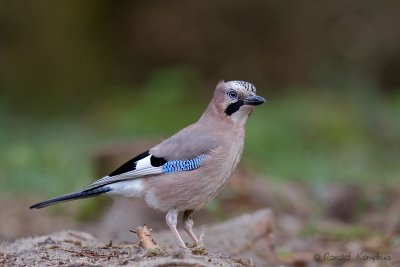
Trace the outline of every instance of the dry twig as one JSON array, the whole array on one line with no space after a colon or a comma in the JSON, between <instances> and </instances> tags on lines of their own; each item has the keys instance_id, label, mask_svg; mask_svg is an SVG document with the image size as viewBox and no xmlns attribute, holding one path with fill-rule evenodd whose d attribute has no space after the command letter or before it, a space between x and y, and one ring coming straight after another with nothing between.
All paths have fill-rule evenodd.
<instances>
[{"instance_id":1,"label":"dry twig","mask_svg":"<svg viewBox=\"0 0 400 267\"><path fill-rule=\"evenodd\" d=\"M137 227L135 231L131 230L130 231L137 234L138 237L140 241L140 246L145 249L147 250L156 248L156 245L154 241L151 236L151 229L150 229L145 225L143 226L141 226Z\"/></svg>"}]
</instances>

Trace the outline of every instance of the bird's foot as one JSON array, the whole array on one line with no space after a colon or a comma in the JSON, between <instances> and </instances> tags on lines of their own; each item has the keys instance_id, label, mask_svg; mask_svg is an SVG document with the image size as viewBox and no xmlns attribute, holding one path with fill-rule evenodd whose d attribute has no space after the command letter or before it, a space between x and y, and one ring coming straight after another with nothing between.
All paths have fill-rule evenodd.
<instances>
[{"instance_id":1,"label":"bird's foot","mask_svg":"<svg viewBox=\"0 0 400 267\"><path fill-rule=\"evenodd\" d=\"M186 244L191 250L192 253L196 255L207 255L208 253L207 249L206 249L203 241L204 239L204 233L203 231L199 238L197 243L191 244Z\"/></svg>"},{"instance_id":2,"label":"bird's foot","mask_svg":"<svg viewBox=\"0 0 400 267\"><path fill-rule=\"evenodd\" d=\"M195 244L186 243L186 248L191 249L195 248L199 245L195 243Z\"/></svg>"}]
</instances>

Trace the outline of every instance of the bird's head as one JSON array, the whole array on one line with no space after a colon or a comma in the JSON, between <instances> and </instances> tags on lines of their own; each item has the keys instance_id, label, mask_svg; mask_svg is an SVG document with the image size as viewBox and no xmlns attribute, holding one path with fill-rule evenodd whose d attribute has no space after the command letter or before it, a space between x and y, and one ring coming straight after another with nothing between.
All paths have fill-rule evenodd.
<instances>
[{"instance_id":1,"label":"bird's head","mask_svg":"<svg viewBox=\"0 0 400 267\"><path fill-rule=\"evenodd\" d=\"M234 122L244 124L246 121L249 115L255 106L260 105L265 102L264 98L256 95L256 90L255 86L248 82L242 81L227 81L229 82L220 81L217 86L214 95L213 101L219 113L221 113L225 116L231 118Z\"/></svg>"}]
</instances>

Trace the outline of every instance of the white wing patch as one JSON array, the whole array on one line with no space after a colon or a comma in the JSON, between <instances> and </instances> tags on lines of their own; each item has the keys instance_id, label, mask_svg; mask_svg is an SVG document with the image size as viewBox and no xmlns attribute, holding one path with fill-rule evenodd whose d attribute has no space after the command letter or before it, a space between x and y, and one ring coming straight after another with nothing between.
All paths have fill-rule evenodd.
<instances>
[{"instance_id":1,"label":"white wing patch","mask_svg":"<svg viewBox=\"0 0 400 267\"><path fill-rule=\"evenodd\" d=\"M112 176L106 176L94 182L87 187L87 189L89 189L107 184L114 183L120 181L128 180L148 175L153 175L160 174L163 172L161 167L153 167L151 164L151 160L150 162L151 155L148 155L148 156L142 159L141 159L136 162L136 166L134 170Z\"/></svg>"},{"instance_id":2,"label":"white wing patch","mask_svg":"<svg viewBox=\"0 0 400 267\"><path fill-rule=\"evenodd\" d=\"M151 163L150 159L152 155L150 153L150 155L136 162L136 170L139 170L154 167L151 164Z\"/></svg>"}]
</instances>

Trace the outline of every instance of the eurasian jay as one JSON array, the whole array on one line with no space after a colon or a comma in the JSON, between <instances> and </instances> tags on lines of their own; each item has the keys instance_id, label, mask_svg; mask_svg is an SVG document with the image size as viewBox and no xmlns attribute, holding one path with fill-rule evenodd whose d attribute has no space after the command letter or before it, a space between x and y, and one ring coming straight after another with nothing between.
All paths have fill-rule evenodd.
<instances>
[{"instance_id":1,"label":"eurasian jay","mask_svg":"<svg viewBox=\"0 0 400 267\"><path fill-rule=\"evenodd\" d=\"M130 198L142 198L149 207L166 212L166 222L178 241L181 247L187 248L177 229L178 213L183 211L183 227L193 241L195 246L200 242L192 230L193 222L191 216L194 211L203 207L221 191L240 160L244 144L245 126L247 120L254 107L265 102L264 98L256 95L256 88L250 83L242 81L220 81L216 87L213 97L200 119L147 151L133 158L108 175L94 182L81 191L65 195L38 203L29 208L37 209L65 201L92 197L100 195L120 195Z\"/></svg>"}]
</instances>

